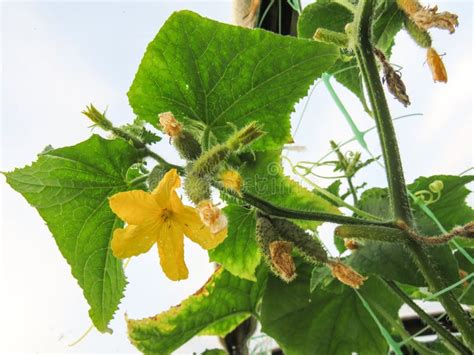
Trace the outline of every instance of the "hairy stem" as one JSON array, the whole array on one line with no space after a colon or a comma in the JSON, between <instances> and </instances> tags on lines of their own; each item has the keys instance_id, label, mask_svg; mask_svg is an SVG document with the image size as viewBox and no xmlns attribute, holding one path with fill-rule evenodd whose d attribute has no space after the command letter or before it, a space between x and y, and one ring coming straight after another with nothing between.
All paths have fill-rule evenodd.
<instances>
[{"instance_id":1,"label":"hairy stem","mask_svg":"<svg viewBox=\"0 0 474 355\"><path fill-rule=\"evenodd\" d=\"M374 0L360 0L354 26L356 33L354 48L357 59L373 110L384 158L392 206L395 218L405 222L409 227L414 227L412 213L410 208L396 136L380 79L371 41L371 20L374 4ZM455 298L452 292L447 292L439 295L439 299L454 323L463 336L468 346L474 349L474 324ZM430 260L428 252L416 241L412 240L407 245L419 267L430 288L434 292L439 292L447 286Z\"/></svg>"},{"instance_id":2,"label":"hairy stem","mask_svg":"<svg viewBox=\"0 0 474 355\"><path fill-rule=\"evenodd\" d=\"M385 280L385 282L392 290L396 294L415 312L416 312L421 319L435 331L439 334L439 336L446 340L448 346L454 351L460 352L462 354L471 354L468 348L463 345L460 341L439 323L428 314L411 299L394 281L389 280Z\"/></svg>"},{"instance_id":3,"label":"hairy stem","mask_svg":"<svg viewBox=\"0 0 474 355\"><path fill-rule=\"evenodd\" d=\"M464 311L452 292L452 290L438 295L440 301L453 322L462 335L468 346L474 349L474 324L472 319L468 313ZM445 282L444 281L433 266L429 257L423 247L415 241L408 244L411 252L415 255L415 259L431 290L438 292L446 288Z\"/></svg>"},{"instance_id":4,"label":"hairy stem","mask_svg":"<svg viewBox=\"0 0 474 355\"><path fill-rule=\"evenodd\" d=\"M374 114L375 119L384 158L392 206L395 218L400 219L411 226L413 220L408 198L398 145L393 124L376 63L371 42L371 19L373 8L373 0L367 0L359 2L359 7L355 22L357 34L355 49L356 56L367 90Z\"/></svg>"},{"instance_id":5,"label":"hairy stem","mask_svg":"<svg viewBox=\"0 0 474 355\"><path fill-rule=\"evenodd\" d=\"M387 225L393 226L392 222L384 222L372 221L346 216L332 214L328 213L300 211L276 206L258 197L247 193L242 193L243 200L248 203L266 213L273 216L304 220L322 221L335 223L344 224Z\"/></svg>"},{"instance_id":6,"label":"hairy stem","mask_svg":"<svg viewBox=\"0 0 474 355\"><path fill-rule=\"evenodd\" d=\"M240 196L228 190L224 190L226 193L230 193L235 197L272 216L303 220L321 221L341 224L364 225L371 225L391 227L396 227L392 221L384 221L368 220L355 217L346 216L320 212L299 211L282 207L276 206L261 198L246 192L242 192ZM215 186L223 191L222 187L215 185Z\"/></svg>"}]
</instances>

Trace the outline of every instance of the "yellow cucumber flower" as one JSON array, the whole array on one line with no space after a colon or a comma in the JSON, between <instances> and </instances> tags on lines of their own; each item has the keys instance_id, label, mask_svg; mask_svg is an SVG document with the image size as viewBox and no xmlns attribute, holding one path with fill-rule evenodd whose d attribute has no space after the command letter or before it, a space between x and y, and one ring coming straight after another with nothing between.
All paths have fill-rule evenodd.
<instances>
[{"instance_id":1,"label":"yellow cucumber flower","mask_svg":"<svg viewBox=\"0 0 474 355\"><path fill-rule=\"evenodd\" d=\"M169 170L152 193L139 190L118 193L109 198L109 204L114 213L128 224L126 228L115 229L111 245L113 253L117 258L126 258L148 252L156 241L158 248L161 267L168 278L175 281L186 279L189 273L184 260L184 235L205 249L213 249L223 241L227 234L227 229L222 230L218 233L211 233L209 227L204 224L195 208L183 205L175 190L180 187L181 182L176 169Z\"/></svg>"},{"instance_id":2,"label":"yellow cucumber flower","mask_svg":"<svg viewBox=\"0 0 474 355\"><path fill-rule=\"evenodd\" d=\"M220 176L220 180L224 187L228 189L232 190L237 193L240 194L243 182L243 180L240 174L235 170L226 170L222 172Z\"/></svg>"}]
</instances>

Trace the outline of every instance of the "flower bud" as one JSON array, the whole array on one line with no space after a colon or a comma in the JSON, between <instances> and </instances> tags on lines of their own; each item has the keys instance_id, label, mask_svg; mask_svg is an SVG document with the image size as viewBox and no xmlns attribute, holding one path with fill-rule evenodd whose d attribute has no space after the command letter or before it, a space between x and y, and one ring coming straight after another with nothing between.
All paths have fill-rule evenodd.
<instances>
[{"instance_id":1,"label":"flower bud","mask_svg":"<svg viewBox=\"0 0 474 355\"><path fill-rule=\"evenodd\" d=\"M333 276L343 283L353 288L357 289L362 286L367 277L362 276L350 267L344 264L339 261L332 261L327 263L331 271Z\"/></svg>"},{"instance_id":2,"label":"flower bud","mask_svg":"<svg viewBox=\"0 0 474 355\"><path fill-rule=\"evenodd\" d=\"M444 185L443 181L439 180L436 180L429 184L429 190L434 193L438 193L442 191L444 187Z\"/></svg>"},{"instance_id":3,"label":"flower bud","mask_svg":"<svg viewBox=\"0 0 474 355\"><path fill-rule=\"evenodd\" d=\"M175 119L174 115L170 112L166 112L164 113L160 113L159 116L159 121L161 126L162 126L164 133L170 136L171 137L175 137L181 134L182 129L182 125Z\"/></svg>"},{"instance_id":4,"label":"flower bud","mask_svg":"<svg viewBox=\"0 0 474 355\"><path fill-rule=\"evenodd\" d=\"M85 110L81 112L85 115L98 126L105 130L111 130L113 127L112 123L105 117L105 111L104 113L100 113L91 103L88 107L87 105Z\"/></svg>"},{"instance_id":5,"label":"flower bud","mask_svg":"<svg viewBox=\"0 0 474 355\"><path fill-rule=\"evenodd\" d=\"M272 264L278 274L284 281L289 282L293 280L296 276L296 267L292 255L293 243L285 241L274 241L269 244L270 258Z\"/></svg>"},{"instance_id":6,"label":"flower bud","mask_svg":"<svg viewBox=\"0 0 474 355\"><path fill-rule=\"evenodd\" d=\"M220 181L225 188L232 190L239 194L241 190L243 181L241 175L235 170L226 170L221 173L220 177Z\"/></svg>"},{"instance_id":7,"label":"flower bud","mask_svg":"<svg viewBox=\"0 0 474 355\"><path fill-rule=\"evenodd\" d=\"M252 122L232 135L227 142L227 146L233 151L236 151L248 145L263 135L264 133L261 128L263 128L256 122Z\"/></svg>"},{"instance_id":8,"label":"flower bud","mask_svg":"<svg viewBox=\"0 0 474 355\"><path fill-rule=\"evenodd\" d=\"M228 224L226 216L224 215L218 207L212 204L212 201L208 200L200 202L197 207L200 217L203 223L210 228L211 233L216 234L227 228L227 224Z\"/></svg>"},{"instance_id":9,"label":"flower bud","mask_svg":"<svg viewBox=\"0 0 474 355\"><path fill-rule=\"evenodd\" d=\"M448 79L446 69L442 60L438 53L431 47L427 49L427 62L430 69L431 70L434 82L444 82L446 83Z\"/></svg>"}]
</instances>

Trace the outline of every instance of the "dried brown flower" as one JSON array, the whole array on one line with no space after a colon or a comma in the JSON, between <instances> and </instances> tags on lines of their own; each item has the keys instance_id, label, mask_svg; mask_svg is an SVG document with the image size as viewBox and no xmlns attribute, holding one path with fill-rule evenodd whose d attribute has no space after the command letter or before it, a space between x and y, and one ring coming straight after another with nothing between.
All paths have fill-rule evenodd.
<instances>
[{"instance_id":1,"label":"dried brown flower","mask_svg":"<svg viewBox=\"0 0 474 355\"><path fill-rule=\"evenodd\" d=\"M377 49L374 49L374 53L382 65L384 74L384 80L387 84L388 89L391 94L400 102L406 107L410 104L409 96L407 94L405 85L402 80L400 74L396 71L393 68L387 60L383 52Z\"/></svg>"},{"instance_id":2,"label":"dried brown flower","mask_svg":"<svg viewBox=\"0 0 474 355\"><path fill-rule=\"evenodd\" d=\"M293 243L285 241L274 241L269 244L270 257L272 265L276 270L281 278L286 281L289 282L295 278L296 274L296 269L292 255Z\"/></svg>"},{"instance_id":3,"label":"dried brown flower","mask_svg":"<svg viewBox=\"0 0 474 355\"><path fill-rule=\"evenodd\" d=\"M449 12L437 12L438 8L437 6L431 7L423 7L421 8L411 16L412 20L421 28L427 30L431 28L436 28L448 30L450 33L454 33L456 28L459 24L457 15Z\"/></svg>"},{"instance_id":4,"label":"dried brown flower","mask_svg":"<svg viewBox=\"0 0 474 355\"><path fill-rule=\"evenodd\" d=\"M419 27L425 30L432 28L446 29L451 33L455 32L455 28L459 24L457 15L449 12L442 12L438 13L438 6L431 7L424 7L416 0L396 0L399 6L415 23Z\"/></svg>"},{"instance_id":5,"label":"dried brown flower","mask_svg":"<svg viewBox=\"0 0 474 355\"><path fill-rule=\"evenodd\" d=\"M182 129L182 125L175 119L174 115L170 112L166 112L164 113L160 113L159 116L159 120L160 124L163 128L164 133L170 136L171 137L175 137L181 134Z\"/></svg>"},{"instance_id":6,"label":"dried brown flower","mask_svg":"<svg viewBox=\"0 0 474 355\"><path fill-rule=\"evenodd\" d=\"M358 289L364 282L368 278L361 275L354 270L350 267L346 265L339 261L334 261L327 263L330 268L333 276L343 283L353 288Z\"/></svg>"},{"instance_id":7,"label":"dried brown flower","mask_svg":"<svg viewBox=\"0 0 474 355\"><path fill-rule=\"evenodd\" d=\"M431 46L427 51L427 62L430 69L432 73L433 79L436 82L447 82L448 78L446 69L442 60L438 53Z\"/></svg>"}]
</instances>

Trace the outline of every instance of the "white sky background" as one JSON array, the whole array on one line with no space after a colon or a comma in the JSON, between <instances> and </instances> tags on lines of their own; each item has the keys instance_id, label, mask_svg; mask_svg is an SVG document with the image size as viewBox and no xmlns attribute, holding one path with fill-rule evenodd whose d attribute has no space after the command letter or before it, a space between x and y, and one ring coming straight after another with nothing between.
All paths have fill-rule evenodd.
<instances>
[{"instance_id":1,"label":"white sky background","mask_svg":"<svg viewBox=\"0 0 474 355\"><path fill-rule=\"evenodd\" d=\"M118 124L131 121L133 117L126 95L147 44L152 40L167 17L177 9L190 9L208 17L225 22L231 22L231 1L169 1L150 2L2 2L1 7L1 62L1 153L0 170L5 171L31 163L47 144L57 147L76 144L90 136L89 122L79 112L91 102L101 109L108 106L108 117ZM190 279L177 283L171 282L163 276L156 253L151 253L133 259L126 271L129 283L122 303L111 326L114 330L114 335L102 335L94 331L81 343L72 349L67 346L89 327L88 307L76 282L43 221L21 196L1 182L0 294L1 300L0 352L137 352L127 339L123 315L126 311L131 318L139 318L153 315L177 304L200 287L213 271L205 252L192 243L186 243L186 261L190 270ZM416 47L403 32L398 36L392 62L403 66L403 77L413 104L407 109L390 98L393 116L423 112L423 117L406 118L395 123L408 182L421 175L427 176L439 173L457 174L473 165L472 135L473 99L472 4L468 1L439 3L441 9L459 13L461 24L455 35L434 30L434 46L444 57L449 77L449 84L433 84L425 59L425 51ZM306 146L306 152L288 154L293 161L316 160L329 149L328 139L342 141L353 136L324 87L320 85L316 89L295 139L296 144ZM374 122L364 114L353 95L334 84L347 108L361 128L369 128ZM383 170L374 165L357 178L357 182L368 181L370 186L385 186ZM183 347L179 353L198 352L217 344L214 338L197 338ZM176 161L176 155L165 139L154 148L170 160ZM366 138L374 152L378 152L376 134L371 134ZM293 117L294 123L299 119L304 99ZM327 228L322 238L328 242L332 237Z\"/></svg>"}]
</instances>

